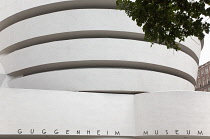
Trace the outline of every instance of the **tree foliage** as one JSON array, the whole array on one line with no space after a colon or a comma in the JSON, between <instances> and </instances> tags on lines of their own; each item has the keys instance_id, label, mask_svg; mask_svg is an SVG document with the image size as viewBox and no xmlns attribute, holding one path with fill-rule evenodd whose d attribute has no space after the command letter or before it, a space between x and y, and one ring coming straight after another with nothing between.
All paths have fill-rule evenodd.
<instances>
[{"instance_id":1,"label":"tree foliage","mask_svg":"<svg viewBox=\"0 0 210 139\"><path fill-rule=\"evenodd\" d=\"M184 41L186 37L191 36L195 36L202 40L207 32L208 35L210 28L210 23L204 20L204 18L210 18L210 0L137 0L133 2L129 0L117 0L116 5L117 3L117 9L124 10L128 16L132 18L136 22L139 27L143 26L143 30L145 33L145 40L153 43L165 44L168 48L172 48L176 50L180 50L175 40L178 38L179 42Z\"/></svg>"}]
</instances>

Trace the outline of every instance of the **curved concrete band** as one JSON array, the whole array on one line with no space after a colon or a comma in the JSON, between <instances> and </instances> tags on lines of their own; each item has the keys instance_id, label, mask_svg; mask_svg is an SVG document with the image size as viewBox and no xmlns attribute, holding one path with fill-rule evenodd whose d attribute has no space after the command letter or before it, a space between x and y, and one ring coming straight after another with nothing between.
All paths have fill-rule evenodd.
<instances>
[{"instance_id":1,"label":"curved concrete band","mask_svg":"<svg viewBox=\"0 0 210 139\"><path fill-rule=\"evenodd\" d=\"M144 69L156 71L171 74L185 79L190 81L191 83L195 84L195 81L197 73L197 64L192 58L181 51L173 53L172 51L168 50L163 46L157 45L155 44L151 49L150 43L131 40L117 39L104 39L79 39L63 41L59 41L37 45L16 51L12 53L7 55L3 58L2 62L8 74L19 76L55 70L58 70L72 68L100 67L112 67L131 68ZM153 55L149 58L145 59L148 55ZM186 62L190 64L189 66L185 66ZM173 64L179 61L176 65ZM160 54L164 52L164 55Z\"/></svg>"},{"instance_id":2,"label":"curved concrete band","mask_svg":"<svg viewBox=\"0 0 210 139\"><path fill-rule=\"evenodd\" d=\"M23 20L37 16L65 10L76 9L115 9L116 7L116 0L105 0L107 1L101 0L52 0L43 1L39 0L33 1L25 0L21 0L24 2L14 2L14 0L1 0L0 10L2 14L0 16L0 31L22 20Z\"/></svg>"},{"instance_id":3,"label":"curved concrete band","mask_svg":"<svg viewBox=\"0 0 210 139\"><path fill-rule=\"evenodd\" d=\"M64 90L75 91L106 92L136 92L145 92L167 90L194 90L194 85L188 81L179 77L171 75L158 72L143 70L130 69L114 68L85 68L83 69L76 69L62 70L47 72L40 73L22 77L14 79L9 82L9 86L13 88L37 89L54 90ZM154 80L154 83L150 82Z\"/></svg>"},{"instance_id":4,"label":"curved concrete band","mask_svg":"<svg viewBox=\"0 0 210 139\"><path fill-rule=\"evenodd\" d=\"M9 51L12 52L22 47L27 44L28 46L33 45L40 42L36 38L40 37L44 37L56 34L67 33L67 32L71 33L79 31L97 31L101 30L108 31L112 31L131 32L138 33L142 36L139 40L143 40L143 31L137 26L135 22L131 21L123 12L114 10L96 9L80 9L76 10L71 10L58 12L39 16L22 21L19 22L7 28L0 33L0 40L5 40L1 44L1 51L6 51L9 49L14 49ZM180 45L181 49L194 58L198 62L199 53L200 53L201 46L193 41L188 39L192 43L188 49L185 45ZM35 39L31 42L27 41L27 40ZM27 30L27 33L23 30ZM52 39L48 41L53 41ZM62 20L67 19L69 20Z\"/></svg>"}]
</instances>

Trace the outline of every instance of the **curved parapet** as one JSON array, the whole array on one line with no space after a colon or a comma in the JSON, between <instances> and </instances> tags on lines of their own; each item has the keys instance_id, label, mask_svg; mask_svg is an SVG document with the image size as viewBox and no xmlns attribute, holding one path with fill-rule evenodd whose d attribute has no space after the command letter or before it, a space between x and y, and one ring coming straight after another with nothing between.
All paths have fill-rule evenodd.
<instances>
[{"instance_id":1,"label":"curved parapet","mask_svg":"<svg viewBox=\"0 0 210 139\"><path fill-rule=\"evenodd\" d=\"M0 23L1 21L0 28L0 32L9 26L10 26L20 21L37 16L65 10L78 9L115 9L116 0L105 0L107 1L101 0L49 0L45 1L39 0L34 1L30 0L22 0L17 2L16 0L1 0L0 11L3 14L0 14Z\"/></svg>"},{"instance_id":2,"label":"curved parapet","mask_svg":"<svg viewBox=\"0 0 210 139\"><path fill-rule=\"evenodd\" d=\"M74 1L70 1L49 1L45 3L28 1L24 4L18 3L21 8L15 9L1 17L0 27L2 31L0 33L0 53L5 55L2 62L6 70L6 73L16 78L8 82L10 87L23 88L28 88L62 90L87 91L123 91L128 92L137 91L161 91L162 89L173 90L194 90L195 81L196 79L198 58L201 50L201 44L195 43L194 39L188 39L180 45L182 51L176 52L172 50L168 50L162 45L154 45L151 49L149 46L150 44L144 41L144 33L138 26L121 11L115 10L115 1L111 0L107 1L98 1L92 0L88 1L80 0ZM105 70L105 68L122 71L122 68L133 71L138 72L138 77L148 71L150 74L140 80L133 79L123 76L117 79L113 78L108 79L110 84L115 83L114 87L101 87L104 85L94 86L90 83L90 88L82 87L80 83L76 84L78 79L87 76L77 72L78 77L66 79L65 80L74 84L65 88L66 84L54 86L53 83L46 82L47 76L58 79L50 81L57 83L60 79L68 76L72 71L85 70L93 72L89 68L95 68ZM117 88L121 83L116 80L127 80L127 78L131 81L137 84L143 83L146 77L152 80L151 88L142 86L136 87L131 85L125 85L124 88ZM174 79L181 84L176 88L171 85L167 87L161 87L158 82L163 78L169 78L164 80L168 82L167 84L174 84L169 80ZM93 82L100 82L104 77L105 73L101 73ZM113 72L108 76L120 76ZM11 4L8 10L15 5ZM42 85L38 85L40 82Z\"/></svg>"},{"instance_id":3,"label":"curved parapet","mask_svg":"<svg viewBox=\"0 0 210 139\"><path fill-rule=\"evenodd\" d=\"M168 74L153 71L133 69L113 68L108 68L104 67L102 68L92 68L72 69L53 71L34 74L28 76L24 76L10 81L9 83L10 87L17 88L33 89L58 90L82 91L95 92L116 92L120 93L127 92L125 93L132 92L140 92L168 90L194 90L194 85L188 81L179 77Z\"/></svg>"},{"instance_id":4,"label":"curved parapet","mask_svg":"<svg viewBox=\"0 0 210 139\"><path fill-rule=\"evenodd\" d=\"M25 76L38 73L57 70L79 68L87 68L92 67L98 68L102 67L123 68L141 69L145 70L156 71L169 74L174 75L187 80L194 85L197 72L197 63L188 55L180 51L181 52L174 53L169 50L163 48L165 46L155 45L151 49L149 43L145 42L131 40L119 39L104 39L78 39L63 41L59 41L32 46L19 51L16 51L4 57L3 62L5 68L8 74L19 76L23 75ZM150 58L144 59L149 55L153 54ZM185 66L186 62L190 64L190 66ZM175 65L175 61L181 61ZM164 53L164 56L159 54Z\"/></svg>"},{"instance_id":5,"label":"curved parapet","mask_svg":"<svg viewBox=\"0 0 210 139\"><path fill-rule=\"evenodd\" d=\"M67 39L84 38L92 38L103 37L131 39L143 40L144 36L143 31L130 19L122 12L120 11L104 9L79 9L75 10L62 11L35 17L22 21L10 26L4 30L0 34L2 40L8 40L1 43L1 47L0 49L2 53L10 53L17 50L37 44ZM199 48L201 49L201 45L196 43L192 40L188 39L186 42L190 42L191 46L186 46L185 42L180 46L183 51L184 52L192 57L198 64L198 59L200 51ZM125 34L131 32L133 37ZM27 32L31 32L29 34L22 30L27 30ZM120 32L117 34L123 34L118 36L115 32ZM11 36L9 40L7 36ZM87 31L92 31L91 33ZM77 35L74 34L77 33Z\"/></svg>"}]
</instances>

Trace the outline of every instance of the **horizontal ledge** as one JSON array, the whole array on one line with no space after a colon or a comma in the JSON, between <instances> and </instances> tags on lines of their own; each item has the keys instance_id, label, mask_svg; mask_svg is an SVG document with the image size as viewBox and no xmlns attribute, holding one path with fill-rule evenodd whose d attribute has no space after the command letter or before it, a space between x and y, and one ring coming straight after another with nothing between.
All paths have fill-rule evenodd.
<instances>
[{"instance_id":1,"label":"horizontal ledge","mask_svg":"<svg viewBox=\"0 0 210 139\"><path fill-rule=\"evenodd\" d=\"M51 42L56 41L66 40L73 39L93 38L107 38L126 39L135 40L144 41L144 34L140 33L129 32L121 31L103 30L87 30L85 31L80 31L68 32L53 34L38 37L30 39L23 41L20 42L10 46L0 51L0 54L8 54L21 49L29 47L34 45ZM195 53L190 49L184 45L180 44L179 43L179 47L181 48L181 51L187 54L193 58L196 62L198 65L199 61L199 60Z\"/></svg>"},{"instance_id":2,"label":"horizontal ledge","mask_svg":"<svg viewBox=\"0 0 210 139\"><path fill-rule=\"evenodd\" d=\"M92 90L90 91L86 90L84 91L79 91L80 93L84 93L82 92L87 93L103 93L107 94L105 93L114 94L123 94L132 95L146 93L150 93L148 92L133 91L129 91L121 90L123 91L119 90L118 91L114 90Z\"/></svg>"},{"instance_id":3,"label":"horizontal ledge","mask_svg":"<svg viewBox=\"0 0 210 139\"><path fill-rule=\"evenodd\" d=\"M22 11L11 16L7 18L0 22L0 31L1 31L10 26L12 26L11 25L23 20L37 16L51 13L61 11L75 9L116 9L116 0L70 0L72 1L55 2L57 3L48 4L32 8Z\"/></svg>"},{"instance_id":4,"label":"horizontal ledge","mask_svg":"<svg viewBox=\"0 0 210 139\"><path fill-rule=\"evenodd\" d=\"M89 68L117 68L132 69L136 69L152 71L159 72L163 73L168 74L179 77L188 81L194 85L196 84L196 82L194 78L188 74L182 71L168 67L154 64L139 62L126 61L106 60L90 60L88 61L80 61L66 62L54 63L36 66L21 70L11 73L9 75L17 77L25 76L29 76L35 74L46 72L61 70L70 69L82 69Z\"/></svg>"}]
</instances>

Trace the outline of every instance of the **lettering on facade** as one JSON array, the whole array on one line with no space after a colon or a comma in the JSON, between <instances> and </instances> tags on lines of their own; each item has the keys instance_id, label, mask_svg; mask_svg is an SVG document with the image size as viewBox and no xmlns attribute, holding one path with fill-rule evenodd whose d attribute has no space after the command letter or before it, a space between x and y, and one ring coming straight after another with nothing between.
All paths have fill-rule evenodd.
<instances>
[{"instance_id":1,"label":"lettering on facade","mask_svg":"<svg viewBox=\"0 0 210 139\"><path fill-rule=\"evenodd\" d=\"M143 134L144 135L148 135L148 131L144 131Z\"/></svg>"},{"instance_id":2,"label":"lettering on facade","mask_svg":"<svg viewBox=\"0 0 210 139\"><path fill-rule=\"evenodd\" d=\"M187 130L187 135L190 135L190 130Z\"/></svg>"},{"instance_id":3,"label":"lettering on facade","mask_svg":"<svg viewBox=\"0 0 210 139\"><path fill-rule=\"evenodd\" d=\"M70 131L71 130L66 130L66 135L68 135Z\"/></svg>"},{"instance_id":4,"label":"lettering on facade","mask_svg":"<svg viewBox=\"0 0 210 139\"><path fill-rule=\"evenodd\" d=\"M107 136L111 135L111 136L115 135L116 136L120 136L121 134L121 132L117 130L116 131L112 131L106 130L107 131L95 130L96 131L90 130L84 130L86 131L78 130L74 130L76 131L70 130L69 129L63 130L55 129L51 131L46 129L37 130L33 129L27 129L29 130L23 129L18 129L16 133L20 135L23 134L40 135L38 134L46 135L50 134L59 135L57 134L66 135L91 135L104 136L108 135Z\"/></svg>"},{"instance_id":5,"label":"lettering on facade","mask_svg":"<svg viewBox=\"0 0 210 139\"><path fill-rule=\"evenodd\" d=\"M40 135L38 134L46 135L50 134L59 135L57 134L66 135L89 135L106 136L120 136L121 134L121 132L117 130L115 131L108 130L104 131L100 130L68 130L70 129L63 130L55 129L51 131L47 129L42 129L38 130L34 129L18 129L16 133L20 135L23 134ZM204 136L204 131L200 130L194 130L193 132L190 130L180 130L176 129L178 130L157 130L151 131L147 130L143 130L136 136L140 136L161 135L178 135L176 136L183 135L189 135L200 136Z\"/></svg>"},{"instance_id":6,"label":"lettering on facade","mask_svg":"<svg viewBox=\"0 0 210 139\"><path fill-rule=\"evenodd\" d=\"M166 134L167 136L168 134L168 130L165 130Z\"/></svg>"},{"instance_id":7,"label":"lettering on facade","mask_svg":"<svg viewBox=\"0 0 210 139\"><path fill-rule=\"evenodd\" d=\"M198 135L203 135L203 132L202 131L198 131Z\"/></svg>"},{"instance_id":8,"label":"lettering on facade","mask_svg":"<svg viewBox=\"0 0 210 139\"><path fill-rule=\"evenodd\" d=\"M155 130L155 135L158 135L158 130Z\"/></svg>"},{"instance_id":9,"label":"lettering on facade","mask_svg":"<svg viewBox=\"0 0 210 139\"><path fill-rule=\"evenodd\" d=\"M162 129L162 131L158 130L154 130L154 132L153 132L146 130L141 130L143 131L139 132L141 134L137 136L146 136L153 135L151 136L156 135L192 135L197 136L195 135L199 136L203 136L204 134L205 133L201 130L194 131L192 134L191 130L181 131L183 130L167 130L163 131Z\"/></svg>"}]
</instances>

